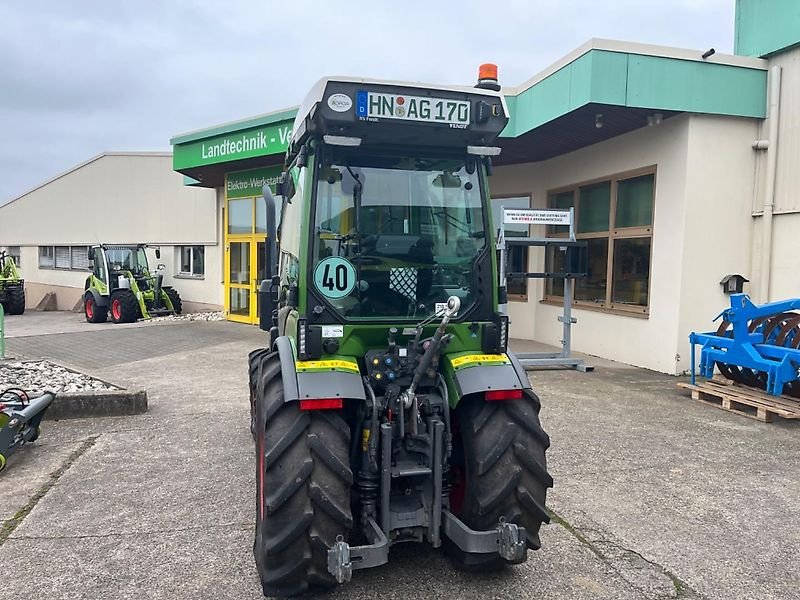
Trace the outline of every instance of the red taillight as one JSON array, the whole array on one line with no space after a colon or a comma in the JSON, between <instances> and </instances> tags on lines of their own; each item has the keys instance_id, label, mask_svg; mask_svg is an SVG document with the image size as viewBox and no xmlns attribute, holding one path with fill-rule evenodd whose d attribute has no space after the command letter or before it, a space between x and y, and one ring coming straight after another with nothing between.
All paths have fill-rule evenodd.
<instances>
[{"instance_id":1,"label":"red taillight","mask_svg":"<svg viewBox=\"0 0 800 600\"><path fill-rule=\"evenodd\" d=\"M491 390L485 392L485 401L491 401L515 400L523 398L523 393L522 389L512 389L510 390Z\"/></svg>"},{"instance_id":2,"label":"red taillight","mask_svg":"<svg viewBox=\"0 0 800 600\"><path fill-rule=\"evenodd\" d=\"M343 406L343 400L340 398L331 398L329 399L316 399L300 400L300 409L305 411L309 410L332 409L341 409Z\"/></svg>"}]
</instances>

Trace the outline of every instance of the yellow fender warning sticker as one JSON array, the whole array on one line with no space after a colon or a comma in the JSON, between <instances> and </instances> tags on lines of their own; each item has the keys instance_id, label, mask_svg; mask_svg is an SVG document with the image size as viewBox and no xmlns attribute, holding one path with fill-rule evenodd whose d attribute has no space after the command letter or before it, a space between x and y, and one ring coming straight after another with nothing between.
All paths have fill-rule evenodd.
<instances>
[{"instance_id":1,"label":"yellow fender warning sticker","mask_svg":"<svg viewBox=\"0 0 800 600\"><path fill-rule=\"evenodd\" d=\"M298 371L323 370L337 370L335 369L350 371L357 373L359 372L359 368L356 362L342 359L334 359L330 360L308 361L296 361L296 368Z\"/></svg>"},{"instance_id":2,"label":"yellow fender warning sticker","mask_svg":"<svg viewBox=\"0 0 800 600\"><path fill-rule=\"evenodd\" d=\"M505 354L470 354L451 359L451 363L454 368L458 368L466 366L472 366L490 363L509 364L510 362Z\"/></svg>"}]
</instances>

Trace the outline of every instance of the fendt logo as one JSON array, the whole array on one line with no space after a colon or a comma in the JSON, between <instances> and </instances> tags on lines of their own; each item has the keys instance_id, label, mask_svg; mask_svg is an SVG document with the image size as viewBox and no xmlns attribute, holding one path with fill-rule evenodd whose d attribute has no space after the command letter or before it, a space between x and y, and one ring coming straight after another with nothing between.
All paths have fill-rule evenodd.
<instances>
[{"instance_id":1,"label":"fendt logo","mask_svg":"<svg viewBox=\"0 0 800 600\"><path fill-rule=\"evenodd\" d=\"M328 99L327 104L334 112L346 112L352 107L353 103L350 97L341 93L337 93L331 95Z\"/></svg>"}]
</instances>

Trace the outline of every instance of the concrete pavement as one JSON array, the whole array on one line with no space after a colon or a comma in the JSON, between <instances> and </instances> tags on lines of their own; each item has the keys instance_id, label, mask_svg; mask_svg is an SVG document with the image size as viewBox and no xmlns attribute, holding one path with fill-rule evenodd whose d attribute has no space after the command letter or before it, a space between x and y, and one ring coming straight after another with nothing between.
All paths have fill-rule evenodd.
<instances>
[{"instance_id":1,"label":"concrete pavement","mask_svg":"<svg viewBox=\"0 0 800 600\"><path fill-rule=\"evenodd\" d=\"M145 322L141 321L135 323L113 324L110 320L105 323L92 324L87 322L82 312L60 311L40 311L28 310L22 315L5 315L6 333L7 338L47 335L59 333L72 333L84 331L97 331L115 328L132 328L148 326Z\"/></svg>"},{"instance_id":2,"label":"concrete pavement","mask_svg":"<svg viewBox=\"0 0 800 600\"><path fill-rule=\"evenodd\" d=\"M467 575L454 571L438 552L417 545L394 548L389 566L355 573L353 581L325 598L719 598L800 598L800 583L791 559L800 555L800 423L762 424L691 402L675 389L675 378L597 360L592 375L565 371L534 372L531 379L543 402L542 420L553 441L548 457L555 484L547 502L557 516L542 532L543 549L501 575ZM92 376L149 389L150 412L140 416L48 423L40 441L19 453L0 478L0 556L14 559L0 561L1 597L16 598L260 598L260 591L252 557L254 480L252 443L248 427L246 354L264 339L258 329L225 322L152 325L160 350L147 359L142 354L141 327L58 334L49 341L69 349L70 337L105 352L131 347L130 359L90 367ZM29 353L48 339L26 345Z\"/></svg>"}]
</instances>

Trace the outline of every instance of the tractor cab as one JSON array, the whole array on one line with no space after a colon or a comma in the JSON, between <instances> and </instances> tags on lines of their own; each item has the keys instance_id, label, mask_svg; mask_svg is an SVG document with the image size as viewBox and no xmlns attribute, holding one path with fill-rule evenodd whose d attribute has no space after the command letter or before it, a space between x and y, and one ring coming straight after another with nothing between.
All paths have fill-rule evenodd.
<instances>
[{"instance_id":1,"label":"tractor cab","mask_svg":"<svg viewBox=\"0 0 800 600\"><path fill-rule=\"evenodd\" d=\"M93 262L92 267L94 275L112 290L125 285L129 276L135 279L141 289L149 289L151 276L144 244L134 246L123 246L99 245L91 248L89 258ZM157 250L159 259L161 250Z\"/></svg>"},{"instance_id":2,"label":"tractor cab","mask_svg":"<svg viewBox=\"0 0 800 600\"><path fill-rule=\"evenodd\" d=\"M504 97L493 89L451 87L429 88L420 85L330 77L317 83L298 113L288 153L283 188L282 226L276 237L280 237L280 254L266 259L276 275L280 268L280 287L296 307L313 313L313 328L351 322L389 320L397 324L418 322L441 312L449 297L458 297L462 307L456 319L499 324L501 319L495 308L497 296L487 175L499 148L490 145L509 120ZM262 328L269 329L282 323L268 294L261 302Z\"/></svg>"},{"instance_id":3,"label":"tractor cab","mask_svg":"<svg viewBox=\"0 0 800 600\"><path fill-rule=\"evenodd\" d=\"M99 245L89 248L89 255L91 275L87 278L85 286L84 303L86 320L94 323L106 321L109 314L114 322L133 322L140 318L148 319L154 316L163 316L181 313L182 305L178 292L171 287L163 285L164 264L159 264L154 273L149 270L145 244L127 246ZM160 258L160 249L156 249L156 259Z\"/></svg>"},{"instance_id":4,"label":"tractor cab","mask_svg":"<svg viewBox=\"0 0 800 600\"><path fill-rule=\"evenodd\" d=\"M432 315L453 295L458 296L465 309L473 307L479 294L473 276L476 263L486 259L487 231L481 199L481 183L476 159L455 157L423 157L398 154L385 156L363 155L332 148L324 152L316 181L317 202L312 229L312 255L320 270L315 275L315 292L334 315L346 320L372 318L424 319ZM356 276L350 279L348 262L353 266Z\"/></svg>"}]
</instances>

